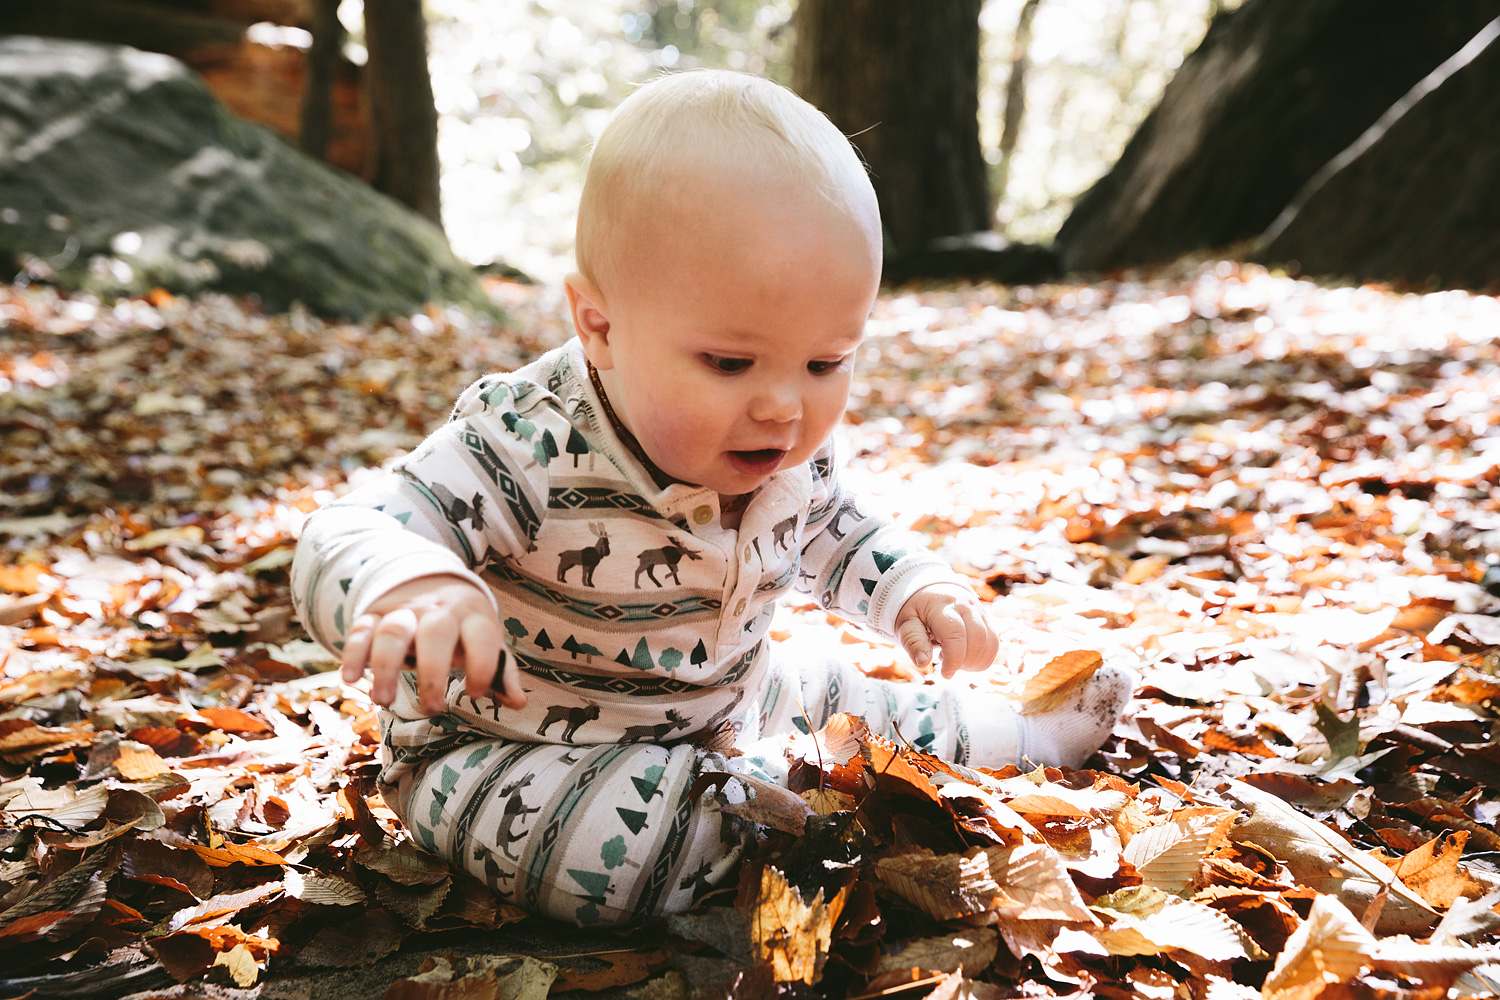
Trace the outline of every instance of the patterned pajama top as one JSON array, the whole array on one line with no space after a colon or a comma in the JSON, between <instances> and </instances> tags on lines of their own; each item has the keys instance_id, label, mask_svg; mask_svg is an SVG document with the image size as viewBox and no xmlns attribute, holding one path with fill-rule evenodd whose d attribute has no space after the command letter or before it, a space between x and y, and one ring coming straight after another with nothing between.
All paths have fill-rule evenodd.
<instances>
[{"instance_id":1,"label":"patterned pajama top","mask_svg":"<svg viewBox=\"0 0 1500 1000\"><path fill-rule=\"evenodd\" d=\"M841 615L890 637L899 607L919 588L955 577L916 537L866 513L840 485L831 443L805 465L779 472L753 495L737 531L721 527L718 495L687 483L660 487L617 437L590 382L581 345L576 339L514 373L486 375L463 392L449 420L388 475L315 512L305 525L293 568L293 593L302 619L319 643L340 651L349 625L388 590L423 575L453 574L473 581L491 594L505 629L506 653L517 659L528 708L503 711L493 699L468 700L443 717L402 720L382 781L395 784L406 770L454 745L458 729L474 726L507 740L585 745L673 741L736 721L759 697L768 675L767 628L776 598L795 587Z\"/></svg>"}]
</instances>

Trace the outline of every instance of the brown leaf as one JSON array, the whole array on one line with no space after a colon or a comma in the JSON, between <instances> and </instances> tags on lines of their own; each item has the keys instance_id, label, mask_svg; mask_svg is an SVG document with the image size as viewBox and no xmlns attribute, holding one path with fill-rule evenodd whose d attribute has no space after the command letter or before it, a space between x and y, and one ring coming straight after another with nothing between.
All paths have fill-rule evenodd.
<instances>
[{"instance_id":1,"label":"brown leaf","mask_svg":"<svg viewBox=\"0 0 1500 1000\"><path fill-rule=\"evenodd\" d=\"M127 733L128 738L139 742L148 746L161 756L167 758L194 756L202 752L203 744L194 734L173 728L161 727L141 727Z\"/></svg>"},{"instance_id":2,"label":"brown leaf","mask_svg":"<svg viewBox=\"0 0 1500 1000\"><path fill-rule=\"evenodd\" d=\"M991 877L1010 902L1000 906L1008 920L1056 920L1093 924L1097 923L1071 878L1061 856L1050 846L1043 844L1022 844L1015 847L997 847L986 849L985 856Z\"/></svg>"},{"instance_id":3,"label":"brown leaf","mask_svg":"<svg viewBox=\"0 0 1500 1000\"><path fill-rule=\"evenodd\" d=\"M732 780L740 783L752 791L753 795L742 802L729 802L720 807L724 811L755 823L797 836L803 834L807 818L815 814L812 806L798 794L775 783L747 775L723 775L723 780ZM698 780L713 780L719 776L713 772L705 772Z\"/></svg>"},{"instance_id":4,"label":"brown leaf","mask_svg":"<svg viewBox=\"0 0 1500 1000\"><path fill-rule=\"evenodd\" d=\"M1022 714L1042 714L1061 706L1076 687L1094 674L1103 664L1103 654L1092 650L1074 650L1056 656L1041 670L1027 680L1021 699Z\"/></svg>"},{"instance_id":5,"label":"brown leaf","mask_svg":"<svg viewBox=\"0 0 1500 1000\"><path fill-rule=\"evenodd\" d=\"M559 965L556 980L552 987L554 991L582 990L593 992L627 986L644 980L665 966L667 957L660 951L644 953L633 950L590 954L568 959L558 958Z\"/></svg>"},{"instance_id":6,"label":"brown leaf","mask_svg":"<svg viewBox=\"0 0 1500 1000\"><path fill-rule=\"evenodd\" d=\"M1486 892L1485 885L1473 879L1459 861L1469 836L1466 831L1456 831L1426 843L1391 865L1395 875L1429 905L1438 909L1447 909L1459 898L1478 898Z\"/></svg>"},{"instance_id":7,"label":"brown leaf","mask_svg":"<svg viewBox=\"0 0 1500 1000\"><path fill-rule=\"evenodd\" d=\"M751 941L758 959L771 965L775 982L802 982L810 985L818 980L827 955L833 926L837 921L848 891L847 886L825 903L821 889L810 903L804 902L800 892L788 882L783 874L770 864L762 868L759 893L755 900L750 918Z\"/></svg>"},{"instance_id":8,"label":"brown leaf","mask_svg":"<svg viewBox=\"0 0 1500 1000\"><path fill-rule=\"evenodd\" d=\"M1430 928L1437 920L1437 914L1397 879L1386 866L1335 831L1300 814L1278 798L1237 780L1220 787L1226 796L1250 809L1250 818L1235 830L1234 837L1260 846L1284 863L1299 883L1317 891L1332 894L1363 913L1383 886L1389 886L1389 898L1384 906L1376 933L1398 933Z\"/></svg>"},{"instance_id":9,"label":"brown leaf","mask_svg":"<svg viewBox=\"0 0 1500 1000\"><path fill-rule=\"evenodd\" d=\"M991 862L980 848L974 848L964 854L935 855L927 850L876 860L875 874L882 886L935 920L945 921L1013 906L1017 903L1003 891L991 874Z\"/></svg>"},{"instance_id":10,"label":"brown leaf","mask_svg":"<svg viewBox=\"0 0 1500 1000\"><path fill-rule=\"evenodd\" d=\"M259 967L246 944L240 942L227 951L220 952L214 957L213 966L223 965L228 967L230 975L239 987L248 987L254 985L259 975Z\"/></svg>"},{"instance_id":11,"label":"brown leaf","mask_svg":"<svg viewBox=\"0 0 1500 1000\"><path fill-rule=\"evenodd\" d=\"M403 841L395 846L370 848L356 853L353 860L361 866L377 872L398 883L406 886L431 885L449 880L449 869L446 861L417 847L411 841Z\"/></svg>"},{"instance_id":12,"label":"brown leaf","mask_svg":"<svg viewBox=\"0 0 1500 1000\"><path fill-rule=\"evenodd\" d=\"M317 933L298 955L299 962L314 967L345 968L372 963L397 950L406 932L389 913L382 909L372 909L340 923L326 927Z\"/></svg>"},{"instance_id":13,"label":"brown leaf","mask_svg":"<svg viewBox=\"0 0 1500 1000\"><path fill-rule=\"evenodd\" d=\"M928 971L957 972L970 977L977 976L988 968L995 959L999 944L999 936L995 930L984 926L930 937L916 938L884 950L874 971L876 975L907 969L918 969Z\"/></svg>"},{"instance_id":14,"label":"brown leaf","mask_svg":"<svg viewBox=\"0 0 1500 1000\"><path fill-rule=\"evenodd\" d=\"M467 970L462 975L453 966L453 958L446 956L427 959L416 975L395 982L386 991L382 1000L544 1000L555 984L558 971L556 966L528 955L479 955L466 959Z\"/></svg>"}]
</instances>

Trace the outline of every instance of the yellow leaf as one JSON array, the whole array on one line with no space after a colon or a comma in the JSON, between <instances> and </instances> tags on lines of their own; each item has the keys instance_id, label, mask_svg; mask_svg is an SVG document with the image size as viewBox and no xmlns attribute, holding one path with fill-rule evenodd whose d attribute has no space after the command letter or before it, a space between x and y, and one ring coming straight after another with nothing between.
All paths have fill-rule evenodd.
<instances>
[{"instance_id":1,"label":"yellow leaf","mask_svg":"<svg viewBox=\"0 0 1500 1000\"><path fill-rule=\"evenodd\" d=\"M751 935L758 959L771 963L775 982L799 981L811 985L819 977L830 943L832 929L837 920L847 896L847 886L825 904L821 888L810 904L804 902L799 891L788 883L783 874L769 864L762 869L760 894L751 922Z\"/></svg>"},{"instance_id":2,"label":"yellow leaf","mask_svg":"<svg viewBox=\"0 0 1500 1000\"><path fill-rule=\"evenodd\" d=\"M836 812L855 810L856 803L852 796L845 793L830 789L809 789L800 795L818 815L826 815Z\"/></svg>"},{"instance_id":3,"label":"yellow leaf","mask_svg":"<svg viewBox=\"0 0 1500 1000\"><path fill-rule=\"evenodd\" d=\"M1263 987L1263 996L1268 1000L1312 1000L1334 983L1349 983L1371 962L1376 950L1377 941L1343 904L1331 896L1320 895L1314 901L1308 918L1288 939Z\"/></svg>"},{"instance_id":4,"label":"yellow leaf","mask_svg":"<svg viewBox=\"0 0 1500 1000\"><path fill-rule=\"evenodd\" d=\"M1090 650L1076 650L1058 655L1027 681L1021 699L1023 714L1041 714L1061 706L1074 688L1092 676L1103 663L1102 653Z\"/></svg>"},{"instance_id":5,"label":"yellow leaf","mask_svg":"<svg viewBox=\"0 0 1500 1000\"><path fill-rule=\"evenodd\" d=\"M242 942L227 951L217 953L213 964L227 966L231 976L239 987L248 987L254 985L258 977L259 968L248 947Z\"/></svg>"}]
</instances>

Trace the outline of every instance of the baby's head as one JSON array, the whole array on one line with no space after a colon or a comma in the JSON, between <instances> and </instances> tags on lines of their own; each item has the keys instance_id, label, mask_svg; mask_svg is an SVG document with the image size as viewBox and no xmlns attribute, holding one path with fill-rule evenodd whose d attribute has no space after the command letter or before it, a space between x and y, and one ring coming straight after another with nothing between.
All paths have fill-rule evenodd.
<instances>
[{"instance_id":1,"label":"baby's head","mask_svg":"<svg viewBox=\"0 0 1500 1000\"><path fill-rule=\"evenodd\" d=\"M754 489L775 471L806 460L826 439L844 411L853 356L878 284L882 250L878 208L863 165L847 139L817 110L779 85L740 73L697 71L665 77L643 87L622 103L594 148L580 206L577 242L579 272L567 280L576 329L617 413L657 466L674 478L732 495Z\"/></svg>"}]
</instances>

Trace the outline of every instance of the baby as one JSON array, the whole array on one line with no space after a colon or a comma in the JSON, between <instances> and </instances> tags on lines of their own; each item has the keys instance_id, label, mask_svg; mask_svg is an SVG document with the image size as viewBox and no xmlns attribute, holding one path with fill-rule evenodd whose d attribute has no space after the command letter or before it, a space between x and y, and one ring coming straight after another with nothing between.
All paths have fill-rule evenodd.
<instances>
[{"instance_id":1,"label":"baby","mask_svg":"<svg viewBox=\"0 0 1500 1000\"><path fill-rule=\"evenodd\" d=\"M385 478L355 491L309 518L292 569L297 609L315 638L341 655L346 681L370 671L386 754L382 792L420 845L468 869L517 906L580 924L615 924L681 910L729 879L753 829L692 788L700 772L726 771L785 781L784 736L845 711L961 764L1081 764L1107 737L1133 687L1128 672L1105 667L1050 713L1024 717L996 693L872 680L834 658L765 637L777 597L795 587L841 615L897 640L923 666L940 650L942 677L992 666L999 644L973 592L916 538L869 514L841 484L831 436L845 409L856 354L880 278L882 237L875 195L852 145L822 114L782 87L744 74L699 71L664 77L638 90L619 107L593 151L579 211L576 272L565 283L577 338L514 373L486 376L461 394L450 421Z\"/></svg>"}]
</instances>

